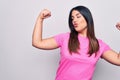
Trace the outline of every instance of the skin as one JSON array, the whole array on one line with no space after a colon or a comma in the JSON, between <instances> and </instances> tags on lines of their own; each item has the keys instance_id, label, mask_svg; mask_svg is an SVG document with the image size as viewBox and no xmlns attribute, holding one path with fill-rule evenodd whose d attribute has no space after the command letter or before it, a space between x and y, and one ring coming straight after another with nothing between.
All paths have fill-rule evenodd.
<instances>
[{"instance_id":1,"label":"skin","mask_svg":"<svg viewBox=\"0 0 120 80\"><path fill-rule=\"evenodd\" d=\"M116 26L118 29L119 31L120 29L120 23L119 21L116 25Z\"/></svg>"},{"instance_id":2,"label":"skin","mask_svg":"<svg viewBox=\"0 0 120 80\"><path fill-rule=\"evenodd\" d=\"M59 48L58 47L58 46L54 38L52 37L44 39L42 37L42 33L43 23L44 19L45 19L51 16L51 12L49 10L45 9L41 11L36 21L33 32L32 39L32 45L37 48L42 49L48 50L53 49ZM78 31L79 35L84 36L86 37L87 33L87 24L84 18L78 11L74 10L73 9L72 16L73 21L72 22L74 26L76 31ZM111 63L115 65L116 65L120 66L120 54L112 50L107 50L109 51L104 52L102 56L102 58ZM117 27L119 31L120 29L120 23L117 23L116 27Z\"/></svg>"},{"instance_id":3,"label":"skin","mask_svg":"<svg viewBox=\"0 0 120 80\"><path fill-rule=\"evenodd\" d=\"M72 22L76 31L79 32L79 35L84 36L86 37L87 35L87 23L83 16L76 10L73 10L72 15L72 19L73 21Z\"/></svg>"},{"instance_id":4,"label":"skin","mask_svg":"<svg viewBox=\"0 0 120 80\"><path fill-rule=\"evenodd\" d=\"M58 48L58 46L56 42L53 37L48 38L44 39L42 37L42 33L43 23L44 19L45 19L51 16L51 12L49 10L45 9L43 10L42 10L37 19L34 27L32 38L32 45L37 48L41 49L45 49L46 50Z\"/></svg>"}]
</instances>

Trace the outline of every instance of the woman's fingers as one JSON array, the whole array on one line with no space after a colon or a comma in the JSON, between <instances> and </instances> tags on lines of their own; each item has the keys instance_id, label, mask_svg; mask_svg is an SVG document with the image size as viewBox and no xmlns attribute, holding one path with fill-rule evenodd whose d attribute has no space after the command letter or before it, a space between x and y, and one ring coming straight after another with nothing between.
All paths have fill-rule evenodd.
<instances>
[{"instance_id":1,"label":"woman's fingers","mask_svg":"<svg viewBox=\"0 0 120 80\"><path fill-rule=\"evenodd\" d=\"M49 10L45 9L43 10L42 10L40 14L40 18L44 19L50 17L51 16L51 12Z\"/></svg>"},{"instance_id":2,"label":"woman's fingers","mask_svg":"<svg viewBox=\"0 0 120 80\"><path fill-rule=\"evenodd\" d=\"M120 22L116 24L117 29L120 30Z\"/></svg>"}]
</instances>

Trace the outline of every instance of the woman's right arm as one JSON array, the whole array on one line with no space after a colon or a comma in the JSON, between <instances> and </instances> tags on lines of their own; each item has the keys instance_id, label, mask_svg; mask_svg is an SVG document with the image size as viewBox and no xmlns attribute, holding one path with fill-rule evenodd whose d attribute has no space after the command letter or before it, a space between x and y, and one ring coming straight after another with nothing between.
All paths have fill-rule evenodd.
<instances>
[{"instance_id":1,"label":"woman's right arm","mask_svg":"<svg viewBox=\"0 0 120 80\"><path fill-rule=\"evenodd\" d=\"M53 37L44 39L42 39L42 33L43 23L44 19L45 19L51 16L51 14L49 10L45 9L41 11L36 21L33 32L32 37L32 45L37 48L42 49L48 50L58 48L58 46L54 38Z\"/></svg>"}]
</instances>

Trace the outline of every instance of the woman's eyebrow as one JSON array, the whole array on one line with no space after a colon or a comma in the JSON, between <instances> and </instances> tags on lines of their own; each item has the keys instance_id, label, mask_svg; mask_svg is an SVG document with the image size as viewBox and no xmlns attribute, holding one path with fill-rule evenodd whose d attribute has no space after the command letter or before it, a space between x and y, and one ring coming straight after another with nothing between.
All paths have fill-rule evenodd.
<instances>
[{"instance_id":1,"label":"woman's eyebrow","mask_svg":"<svg viewBox=\"0 0 120 80\"><path fill-rule=\"evenodd\" d=\"M80 15L80 13L77 13L76 16Z\"/></svg>"},{"instance_id":2,"label":"woman's eyebrow","mask_svg":"<svg viewBox=\"0 0 120 80\"><path fill-rule=\"evenodd\" d=\"M76 16L80 15L80 13L77 13ZM70 16L73 17L75 16Z\"/></svg>"}]
</instances>

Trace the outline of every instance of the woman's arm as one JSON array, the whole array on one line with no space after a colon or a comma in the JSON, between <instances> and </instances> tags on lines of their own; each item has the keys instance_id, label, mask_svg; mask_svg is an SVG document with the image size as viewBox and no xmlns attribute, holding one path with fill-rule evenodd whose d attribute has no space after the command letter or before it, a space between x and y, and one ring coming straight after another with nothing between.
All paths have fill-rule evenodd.
<instances>
[{"instance_id":1,"label":"woman's arm","mask_svg":"<svg viewBox=\"0 0 120 80\"><path fill-rule=\"evenodd\" d=\"M104 52L102 56L102 58L103 58L109 62L116 65L120 66L120 52L118 53L112 50L110 50L105 52ZM117 29L120 30L120 22L116 24Z\"/></svg>"},{"instance_id":2,"label":"woman's arm","mask_svg":"<svg viewBox=\"0 0 120 80\"><path fill-rule=\"evenodd\" d=\"M118 53L112 50L109 50L107 51L102 54L102 58L111 63L115 65L116 65L120 66L120 53Z\"/></svg>"},{"instance_id":3,"label":"woman's arm","mask_svg":"<svg viewBox=\"0 0 120 80\"><path fill-rule=\"evenodd\" d=\"M37 48L41 49L45 49L49 50L50 49L54 49L58 47L58 46L54 38L53 37L44 39L42 39L42 33L43 23L44 19L45 19L51 16L51 12L49 10L45 9L41 11L38 17L34 27L32 38L32 45Z\"/></svg>"}]
</instances>

